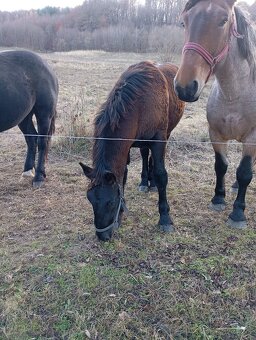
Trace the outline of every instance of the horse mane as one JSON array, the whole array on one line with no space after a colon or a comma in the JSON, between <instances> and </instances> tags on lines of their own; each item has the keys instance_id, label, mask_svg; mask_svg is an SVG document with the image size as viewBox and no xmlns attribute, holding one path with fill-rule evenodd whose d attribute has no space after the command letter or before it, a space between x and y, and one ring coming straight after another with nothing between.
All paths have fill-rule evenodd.
<instances>
[{"instance_id":1,"label":"horse mane","mask_svg":"<svg viewBox=\"0 0 256 340\"><path fill-rule=\"evenodd\" d=\"M99 183L105 170L107 169L104 156L106 143L108 143L108 138L114 138L117 132L119 132L120 121L124 119L129 115L133 114L134 105L137 99L150 89L152 81L155 77L157 72L160 72L153 62L147 61L130 66L121 76L108 96L107 100L103 104L96 115L94 123L94 137L96 138L93 149L93 160L94 174L95 178L94 183ZM110 147L115 148L114 143ZM118 135L118 139L122 137Z\"/></svg>"},{"instance_id":2,"label":"horse mane","mask_svg":"<svg viewBox=\"0 0 256 340\"><path fill-rule=\"evenodd\" d=\"M103 131L106 127L110 127L113 132L117 127L118 129L120 119L125 117L131 110L136 99L144 92L145 88L149 86L152 78L153 78L156 71L156 67L152 62L148 61L132 65L123 73L112 90L96 115L95 122L95 137L100 137Z\"/></svg>"},{"instance_id":3,"label":"horse mane","mask_svg":"<svg viewBox=\"0 0 256 340\"><path fill-rule=\"evenodd\" d=\"M247 60L249 67L250 67L252 76L254 81L255 81L256 71L256 65L255 61L256 57L255 53L256 41L256 36L253 28L250 22L248 15L240 8L236 6L234 7L237 23L237 29L239 33L239 34L243 35L243 39L237 39L238 43L238 47L241 57Z\"/></svg>"}]
</instances>

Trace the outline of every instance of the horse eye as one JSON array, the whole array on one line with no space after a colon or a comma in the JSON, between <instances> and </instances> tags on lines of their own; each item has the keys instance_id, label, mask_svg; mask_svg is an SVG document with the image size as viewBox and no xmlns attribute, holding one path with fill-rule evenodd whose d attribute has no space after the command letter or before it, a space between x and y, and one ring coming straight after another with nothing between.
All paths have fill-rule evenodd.
<instances>
[{"instance_id":1,"label":"horse eye","mask_svg":"<svg viewBox=\"0 0 256 340\"><path fill-rule=\"evenodd\" d=\"M224 18L226 19L223 19L219 25L221 27L222 27L228 22L228 18Z\"/></svg>"}]
</instances>

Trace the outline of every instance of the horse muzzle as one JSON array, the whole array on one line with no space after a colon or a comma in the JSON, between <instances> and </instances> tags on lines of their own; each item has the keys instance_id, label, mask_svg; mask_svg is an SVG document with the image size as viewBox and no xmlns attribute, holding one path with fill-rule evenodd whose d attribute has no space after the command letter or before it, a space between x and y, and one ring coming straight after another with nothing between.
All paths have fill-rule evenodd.
<instances>
[{"instance_id":1,"label":"horse muzzle","mask_svg":"<svg viewBox=\"0 0 256 340\"><path fill-rule=\"evenodd\" d=\"M187 102L194 102L198 100L200 92L198 91L199 89L199 85L197 81L195 80L194 80L189 83L184 87L180 85L176 79L174 81L174 89L176 94L180 100Z\"/></svg>"}]
</instances>

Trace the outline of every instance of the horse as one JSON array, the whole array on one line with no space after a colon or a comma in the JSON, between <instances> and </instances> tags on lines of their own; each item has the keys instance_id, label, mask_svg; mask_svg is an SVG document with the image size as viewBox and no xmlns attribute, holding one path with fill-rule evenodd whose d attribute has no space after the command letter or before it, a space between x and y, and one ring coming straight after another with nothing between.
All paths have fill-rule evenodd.
<instances>
[{"instance_id":1,"label":"horse","mask_svg":"<svg viewBox=\"0 0 256 340\"><path fill-rule=\"evenodd\" d=\"M256 91L255 76L256 72L255 53L256 38L252 27L243 10L238 7L235 0L189 0L186 4L182 14L183 24L185 28L185 43L180 68L176 75L174 82L175 91L180 99L189 102L193 102L197 100L211 75L216 76L207 102L207 117L209 125L209 133L215 154L215 166L216 178L215 193L211 201L211 208L217 211L222 211L226 208L225 195L225 175L228 167L227 156L227 143L230 139L243 143L242 157L236 172L236 179L237 195L227 222L228 226L239 229L247 227L247 220L245 214L245 200L247 188L253 178L253 166L256 156L256 120L255 95Z\"/></svg>"},{"instance_id":2,"label":"horse","mask_svg":"<svg viewBox=\"0 0 256 340\"><path fill-rule=\"evenodd\" d=\"M45 161L47 157L50 139L55 129L56 108L58 93L58 82L54 73L42 58L34 52L23 50L0 51L0 77L1 81L0 86L0 132L5 131L17 125L25 137L27 148L27 153L22 177L33 177L33 188L40 188L44 182L46 176L45 169ZM35 163L37 149L38 147L38 161L35 169ZM37 123L37 131L36 129L33 120L34 115Z\"/></svg>"},{"instance_id":3,"label":"horse","mask_svg":"<svg viewBox=\"0 0 256 340\"><path fill-rule=\"evenodd\" d=\"M114 230L120 226L123 213L126 209L124 197L124 189L127 177L127 165L129 157L130 147L136 147L150 149L152 154L154 178L158 191L159 200L158 204L160 217L158 224L160 229L164 232L174 232L173 223L169 212L170 208L167 200L166 189L168 179L165 167L165 154L167 141L171 131L178 123L183 113L184 103L178 99L174 92L173 80L178 68L171 64L158 65L149 61L145 61L130 66L120 77L108 96L106 102L102 105L97 114L94 123L93 167L80 163L85 175L90 181L87 191L87 197L93 208L94 214L94 222L96 229L96 234L100 240L107 241L111 239Z\"/></svg>"}]
</instances>

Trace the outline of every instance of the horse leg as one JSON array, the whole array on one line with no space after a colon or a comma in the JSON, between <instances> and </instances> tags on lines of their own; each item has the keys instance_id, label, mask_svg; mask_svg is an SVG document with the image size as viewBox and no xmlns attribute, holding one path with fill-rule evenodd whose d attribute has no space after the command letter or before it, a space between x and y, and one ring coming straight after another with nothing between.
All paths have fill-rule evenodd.
<instances>
[{"instance_id":1,"label":"horse leg","mask_svg":"<svg viewBox=\"0 0 256 340\"><path fill-rule=\"evenodd\" d=\"M34 126L32 118L33 117L33 113L32 112L18 125L23 134L24 134L27 146L27 153L23 172L22 177L34 177L35 157L36 157L37 145L37 132Z\"/></svg>"},{"instance_id":2,"label":"horse leg","mask_svg":"<svg viewBox=\"0 0 256 340\"><path fill-rule=\"evenodd\" d=\"M224 210L226 206L225 197L226 193L225 192L225 175L228 167L227 156L227 143L224 141L218 136L219 138L217 139L216 136L213 131L210 130L210 135L214 151L215 151L215 167L216 179L215 194L211 201L209 208L215 211L222 211ZM213 143L217 140L219 141L219 143Z\"/></svg>"},{"instance_id":3,"label":"horse leg","mask_svg":"<svg viewBox=\"0 0 256 340\"><path fill-rule=\"evenodd\" d=\"M168 177L167 172L165 168L165 153L166 143L154 143L151 147L152 154L154 165L154 176L157 188L158 188L159 202L158 201L159 211L160 217L158 225L159 225L161 231L168 232L173 232L174 230L173 223L169 213L170 209L169 205L167 201L166 189L168 181Z\"/></svg>"},{"instance_id":4,"label":"horse leg","mask_svg":"<svg viewBox=\"0 0 256 340\"><path fill-rule=\"evenodd\" d=\"M157 192L157 187L155 182L154 173L154 169L153 160L152 156L150 156L149 161L149 170L148 175L149 187L149 191L153 192Z\"/></svg>"},{"instance_id":5,"label":"horse leg","mask_svg":"<svg viewBox=\"0 0 256 340\"><path fill-rule=\"evenodd\" d=\"M123 182L123 194L124 196L124 191L127 180L128 174L128 169L127 165L126 165L124 173Z\"/></svg>"},{"instance_id":6,"label":"horse leg","mask_svg":"<svg viewBox=\"0 0 256 340\"><path fill-rule=\"evenodd\" d=\"M48 152L49 143L54 129L54 116L44 115L46 116L37 116L38 132L39 135L38 140L38 161L33 182L33 187L36 188L40 188L43 184L46 177L45 166L45 162L47 158Z\"/></svg>"},{"instance_id":7,"label":"horse leg","mask_svg":"<svg viewBox=\"0 0 256 340\"><path fill-rule=\"evenodd\" d=\"M146 147L142 147L144 148L140 148L140 152L142 157L142 167L141 178L141 182L139 185L139 191L142 192L148 192L148 178L149 172L148 163L149 149Z\"/></svg>"},{"instance_id":8,"label":"horse leg","mask_svg":"<svg viewBox=\"0 0 256 340\"><path fill-rule=\"evenodd\" d=\"M234 228L241 229L245 228L247 226L246 222L246 218L244 213L245 207L245 199L247 188L251 181L253 176L253 157L244 153L241 161L236 173L238 185L238 193L235 201L233 205L233 210L229 217L228 221L228 225Z\"/></svg>"},{"instance_id":9,"label":"horse leg","mask_svg":"<svg viewBox=\"0 0 256 340\"><path fill-rule=\"evenodd\" d=\"M128 167L127 165L131 164L130 163L130 153L129 151L127 159L127 163L125 168L123 180L123 192L125 187L127 181L128 173Z\"/></svg>"},{"instance_id":10,"label":"horse leg","mask_svg":"<svg viewBox=\"0 0 256 340\"><path fill-rule=\"evenodd\" d=\"M232 189L232 193L237 194L238 192L238 185L239 187L237 179L233 184L231 188ZM254 163L255 165L255 160Z\"/></svg>"}]
</instances>

